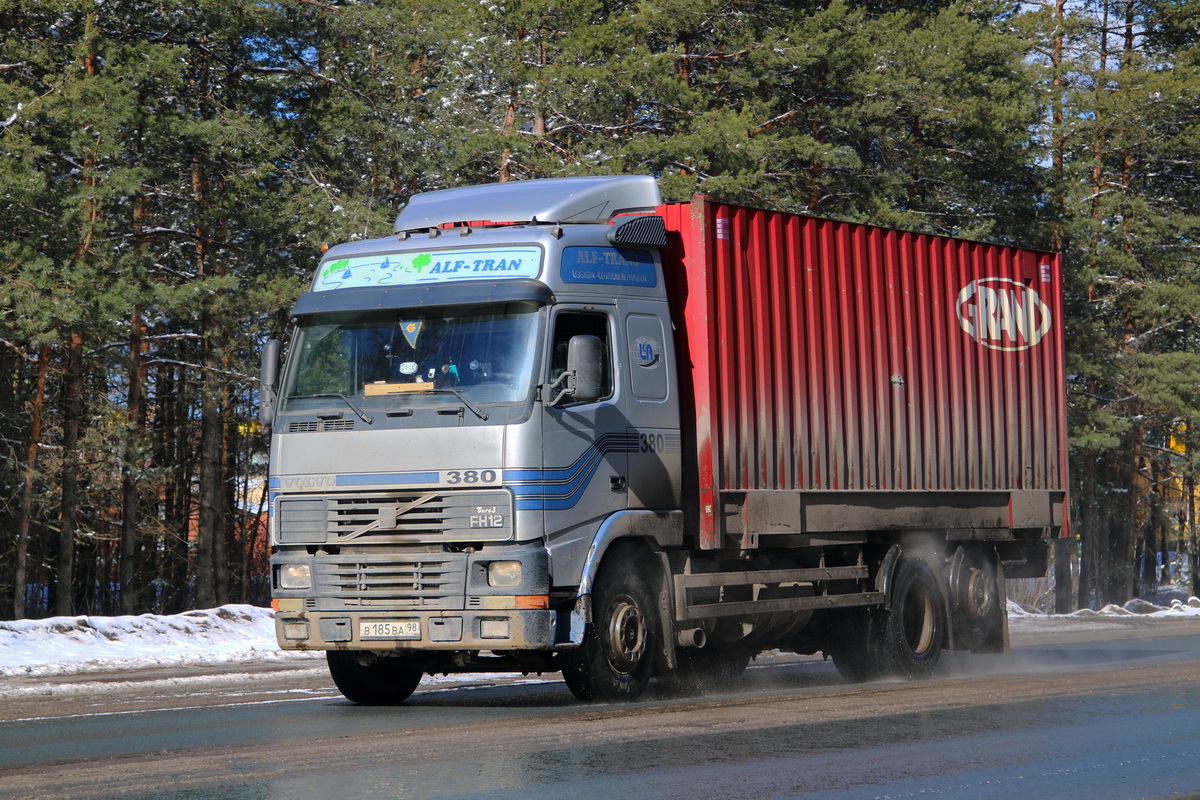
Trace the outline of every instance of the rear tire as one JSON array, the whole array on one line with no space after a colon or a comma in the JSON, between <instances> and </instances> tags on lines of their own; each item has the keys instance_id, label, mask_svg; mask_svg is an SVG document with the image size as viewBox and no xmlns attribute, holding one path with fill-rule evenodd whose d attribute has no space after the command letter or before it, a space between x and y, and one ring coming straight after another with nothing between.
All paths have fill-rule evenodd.
<instances>
[{"instance_id":1,"label":"rear tire","mask_svg":"<svg viewBox=\"0 0 1200 800\"><path fill-rule=\"evenodd\" d=\"M905 557L899 561L892 576L889 593L890 599L889 606L880 612L878 653L883 673L911 679L924 679L930 677L936 669L944 642L946 626L946 604L942 586L933 568L921 559Z\"/></svg>"},{"instance_id":2,"label":"rear tire","mask_svg":"<svg viewBox=\"0 0 1200 800\"><path fill-rule=\"evenodd\" d=\"M945 640L946 624L946 602L942 584L932 566L918 558L902 557L895 566L889 584L887 607L845 613L838 625L838 634L830 649L835 666L846 681L862 682L891 677L919 680L931 677L936 669Z\"/></svg>"},{"instance_id":3,"label":"rear tire","mask_svg":"<svg viewBox=\"0 0 1200 800\"><path fill-rule=\"evenodd\" d=\"M644 577L628 563L613 563L601 569L592 596L592 617L579 647L563 652L563 678L575 697L584 701L627 701L636 699L643 693L651 679L660 645L660 628L657 607Z\"/></svg>"},{"instance_id":4,"label":"rear tire","mask_svg":"<svg viewBox=\"0 0 1200 800\"><path fill-rule=\"evenodd\" d=\"M1002 588L999 584L994 554L977 547L960 547L951 560L948 578L948 596L954 640L957 647L977 651L986 649L989 642L993 642L1002 623Z\"/></svg>"},{"instance_id":5,"label":"rear tire","mask_svg":"<svg viewBox=\"0 0 1200 800\"><path fill-rule=\"evenodd\" d=\"M395 705L403 702L411 696L424 674L420 664L410 657L400 656L380 657L370 652L331 650L327 652L327 663L331 676L339 690L348 700L361 705Z\"/></svg>"}]
</instances>

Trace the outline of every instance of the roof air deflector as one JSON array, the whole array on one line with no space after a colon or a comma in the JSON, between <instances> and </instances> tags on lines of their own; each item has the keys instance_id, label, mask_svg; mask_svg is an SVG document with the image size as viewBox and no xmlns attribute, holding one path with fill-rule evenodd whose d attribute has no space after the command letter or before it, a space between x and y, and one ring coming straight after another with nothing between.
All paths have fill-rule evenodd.
<instances>
[{"instance_id":1,"label":"roof air deflector","mask_svg":"<svg viewBox=\"0 0 1200 800\"><path fill-rule=\"evenodd\" d=\"M662 203L655 179L649 176L616 176L542 179L488 184L416 194L397 217L394 227L395 232L425 230L458 223L486 221L496 223L529 222L536 220L546 223L607 223L615 214L653 210Z\"/></svg>"}]
</instances>

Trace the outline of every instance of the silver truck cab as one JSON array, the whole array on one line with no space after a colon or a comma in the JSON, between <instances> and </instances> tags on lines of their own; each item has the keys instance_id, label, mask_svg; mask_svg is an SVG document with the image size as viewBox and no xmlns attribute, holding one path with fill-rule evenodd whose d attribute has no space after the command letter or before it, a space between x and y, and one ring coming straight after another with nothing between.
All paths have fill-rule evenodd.
<instances>
[{"instance_id":1,"label":"silver truck cab","mask_svg":"<svg viewBox=\"0 0 1200 800\"><path fill-rule=\"evenodd\" d=\"M273 587L280 645L286 649L328 649L335 679L352 700L402 700L425 672L490 669L553 670L552 653L579 645L591 581L607 546L635 531L664 547L683 544L680 504L680 424L672 336L659 251L666 243L661 218L649 215L661 202L655 181L642 175L507 183L418 194L399 216L391 237L338 245L324 254L311 286L294 307L296 327L282 371L277 343L264 353L262 422L271 428L269 473Z\"/></svg>"}]
</instances>

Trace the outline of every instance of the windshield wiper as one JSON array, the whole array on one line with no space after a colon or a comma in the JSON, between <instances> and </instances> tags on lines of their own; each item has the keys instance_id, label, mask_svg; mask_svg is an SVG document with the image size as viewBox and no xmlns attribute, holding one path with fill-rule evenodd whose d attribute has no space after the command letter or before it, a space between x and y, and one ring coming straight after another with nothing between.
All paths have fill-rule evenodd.
<instances>
[{"instance_id":1,"label":"windshield wiper","mask_svg":"<svg viewBox=\"0 0 1200 800\"><path fill-rule=\"evenodd\" d=\"M484 421L489 420L489 415L469 400L456 388L452 386L445 386L432 389L427 389L422 391L429 392L451 392L461 401L463 405L480 419Z\"/></svg>"},{"instance_id":2,"label":"windshield wiper","mask_svg":"<svg viewBox=\"0 0 1200 800\"><path fill-rule=\"evenodd\" d=\"M373 423L373 419L367 415L351 400L346 396L339 393L316 393L318 394L298 395L292 395L287 398L288 400L298 399L331 398L339 398L365 423L369 425Z\"/></svg>"}]
</instances>

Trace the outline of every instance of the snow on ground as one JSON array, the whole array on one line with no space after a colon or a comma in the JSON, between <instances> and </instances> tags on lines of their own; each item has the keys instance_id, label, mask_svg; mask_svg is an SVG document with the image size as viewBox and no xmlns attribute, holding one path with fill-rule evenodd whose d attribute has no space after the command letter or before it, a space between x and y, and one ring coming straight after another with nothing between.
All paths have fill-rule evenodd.
<instances>
[{"instance_id":1,"label":"snow on ground","mask_svg":"<svg viewBox=\"0 0 1200 800\"><path fill-rule=\"evenodd\" d=\"M192 611L175 615L53 617L39 620L0 621L0 700L34 696L56 697L95 694L97 679L109 680L113 674L158 668L176 668L174 677L152 672L137 678L136 691L170 692L187 686L192 693L200 682L225 696L230 687L241 687L272 679L269 672L241 670L248 664L271 662L296 669L294 676L327 676L324 651L304 652L279 650L276 640L272 610L248 605L228 605L216 609ZM427 675L421 686L432 691L492 683L545 683L548 678L510 673L492 673L485 680L474 674ZM200 668L195 674L186 674L177 668ZM122 689L120 684L106 683L107 691ZM225 664L225 670L203 670Z\"/></svg>"},{"instance_id":2,"label":"snow on ground","mask_svg":"<svg viewBox=\"0 0 1200 800\"><path fill-rule=\"evenodd\" d=\"M0 621L0 676L8 678L81 675L127 669L213 665L244 662L290 662L323 659L323 653L284 652L277 647L272 610L246 605L230 605L215 609L194 611L168 616L151 615L107 617L86 616L49 618L40 620ZM1009 601L1008 614L1013 623L1115 617L1150 622L1159 618L1200 617L1200 599L1192 596L1185 602L1176 598L1166 607L1135 599L1121 606L1109 605L1097 611L1086 609L1065 615L1049 615Z\"/></svg>"},{"instance_id":3,"label":"snow on ground","mask_svg":"<svg viewBox=\"0 0 1200 800\"><path fill-rule=\"evenodd\" d=\"M324 654L283 652L276 643L272 610L248 605L232 605L168 616L152 615L105 617L94 616L54 617L38 620L0 621L0 676L45 676L155 667L206 665L251 661L278 661L313 658Z\"/></svg>"},{"instance_id":4,"label":"snow on ground","mask_svg":"<svg viewBox=\"0 0 1200 800\"><path fill-rule=\"evenodd\" d=\"M1194 617L1200 618L1200 598L1192 596L1186 601L1174 598L1168 606L1158 605L1142 599L1133 599L1122 605L1109 604L1098 610L1082 609L1069 614L1058 615L1045 613L1034 608L1009 601L1007 609L1010 620L1033 619L1043 620L1062 619L1076 619L1114 617L1134 617L1147 620L1165 618Z\"/></svg>"}]
</instances>

